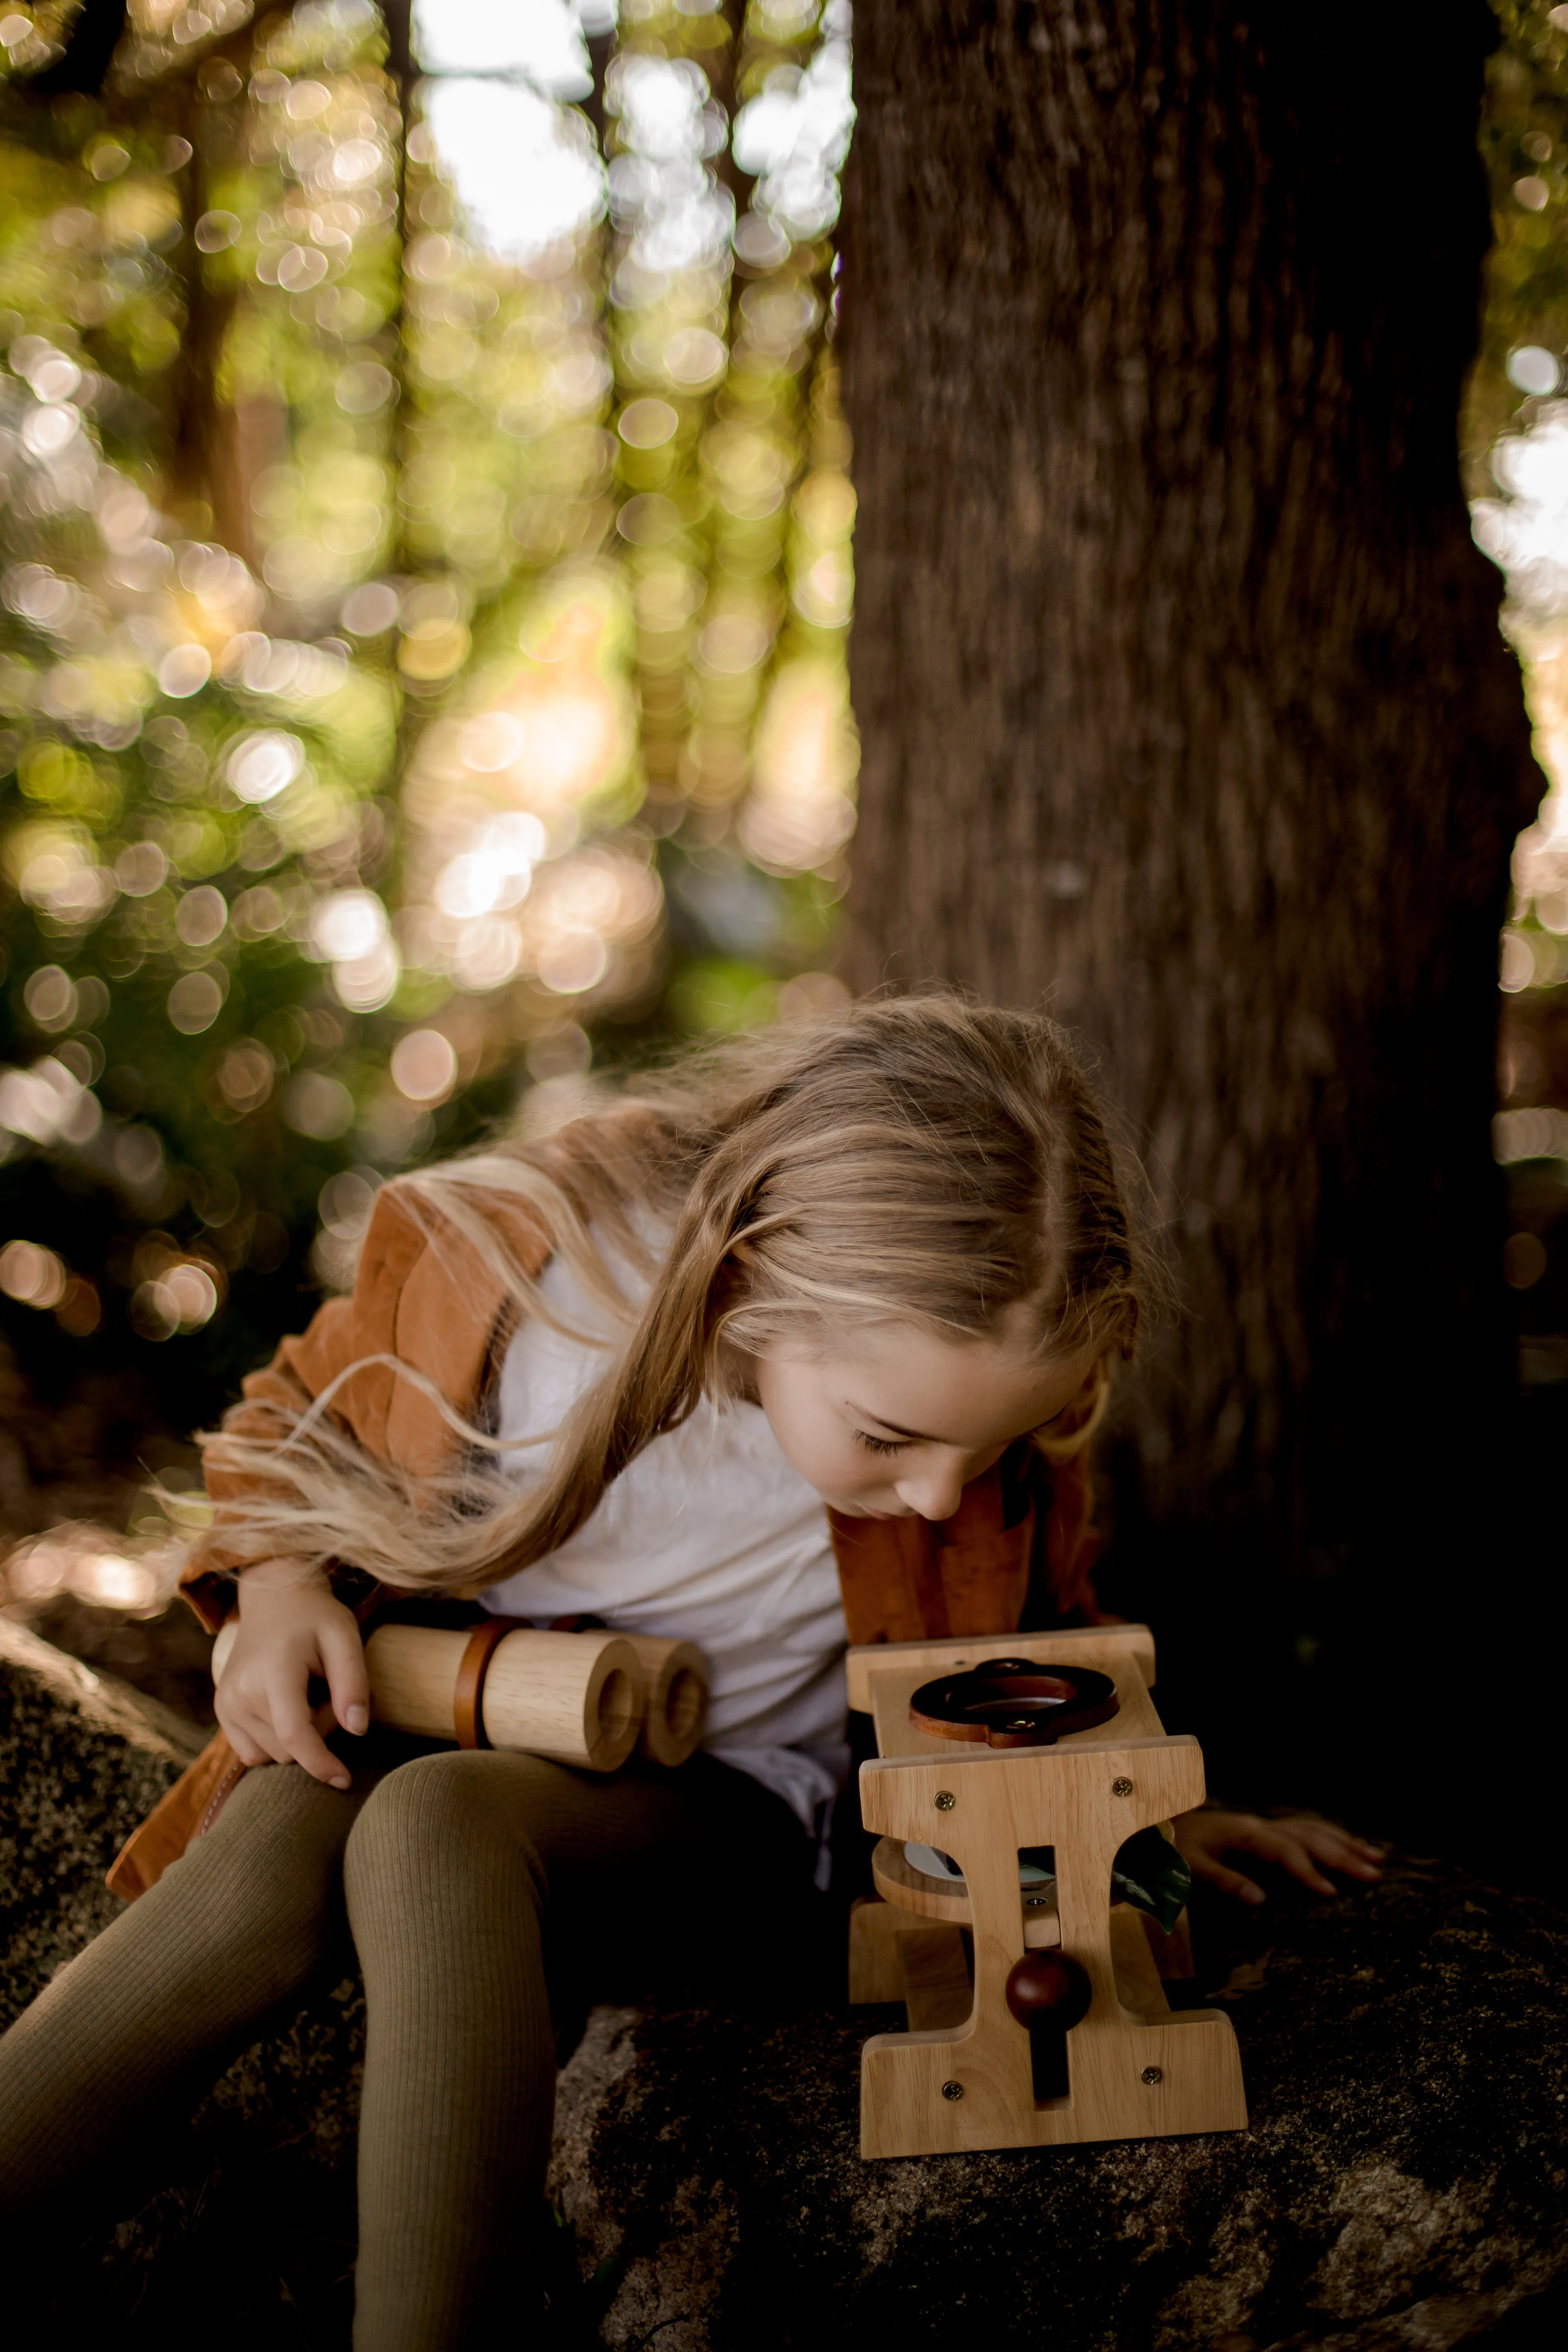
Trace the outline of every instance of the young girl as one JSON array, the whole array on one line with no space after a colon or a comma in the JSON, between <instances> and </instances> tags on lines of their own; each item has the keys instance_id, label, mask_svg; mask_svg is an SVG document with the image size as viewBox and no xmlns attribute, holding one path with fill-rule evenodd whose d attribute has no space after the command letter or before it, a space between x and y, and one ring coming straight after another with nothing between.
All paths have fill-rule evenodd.
<instances>
[{"instance_id":1,"label":"young girl","mask_svg":"<svg viewBox=\"0 0 1568 2352\"><path fill-rule=\"evenodd\" d=\"M115 1884L141 1899L55 1980L0 2044L0 2208L46 2202L202 2069L214 2072L328 1961L345 1909L367 1991L355 2341L363 2352L426 2352L474 2344L516 2279L550 2145L555 2053L548 1990L633 1934L648 1947L725 1911L731 1856L780 1892L819 1876L819 1832L848 1770L842 1658L846 1643L978 1634L1094 1620L1085 1444L1139 1320L1138 1269L1105 1132L1061 1034L1046 1020L930 998L863 1006L835 1024L744 1039L537 1145L506 1147L388 1184L378 1196L353 1288L282 1348L205 1447L216 1522L188 1561L184 1589L209 1627L239 1614L216 1705L223 1733L121 1856ZM575 1616L699 1642L713 1675L706 1750L677 1772L636 1763L607 1780L525 1755L403 1748L370 1730L362 1625L387 1593L468 1596L543 1624ZM1375 1853L1321 1822L1273 1823L1204 1811L1180 1826L1194 1870L1259 1901L1222 1854L1250 1848L1330 1893L1322 1864L1370 1877ZM311 1716L310 1680L326 1681L331 1717Z\"/></svg>"}]
</instances>

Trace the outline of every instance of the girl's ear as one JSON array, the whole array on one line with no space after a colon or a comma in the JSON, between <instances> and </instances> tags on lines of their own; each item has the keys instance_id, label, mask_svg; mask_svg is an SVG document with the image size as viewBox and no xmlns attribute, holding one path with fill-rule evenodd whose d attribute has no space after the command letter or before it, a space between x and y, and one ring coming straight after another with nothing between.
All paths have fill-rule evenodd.
<instances>
[{"instance_id":1,"label":"girl's ear","mask_svg":"<svg viewBox=\"0 0 1568 2352\"><path fill-rule=\"evenodd\" d=\"M1035 1444L1050 1458L1067 1458L1092 1432L1103 1414L1110 1387L1110 1367L1103 1352L1093 1363L1078 1392L1049 1424L1034 1433Z\"/></svg>"}]
</instances>

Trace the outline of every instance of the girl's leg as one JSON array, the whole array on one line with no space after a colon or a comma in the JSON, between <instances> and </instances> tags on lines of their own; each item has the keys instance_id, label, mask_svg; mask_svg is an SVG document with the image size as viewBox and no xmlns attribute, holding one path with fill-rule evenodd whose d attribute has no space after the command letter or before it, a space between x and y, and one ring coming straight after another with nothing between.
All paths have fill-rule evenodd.
<instances>
[{"instance_id":1,"label":"girl's leg","mask_svg":"<svg viewBox=\"0 0 1568 2352\"><path fill-rule=\"evenodd\" d=\"M468 1751L423 1758L387 1776L368 1801L351 1836L344 1870L349 1915L367 1987L367 2051L360 2137L360 2239L354 2341L360 2352L465 2352L497 2326L507 2338L518 2334L530 2284L521 2271L542 2193L552 2123L555 2052L544 1970L542 1928L548 1908L566 1906L577 1933L596 1910L622 1940L659 1937L655 1894L688 1908L722 1879L721 1838L742 1829L753 1849L773 1842L805 1864L806 1844L780 1800L704 1758L677 1773L594 1777L529 1756Z\"/></svg>"},{"instance_id":2,"label":"girl's leg","mask_svg":"<svg viewBox=\"0 0 1568 2352\"><path fill-rule=\"evenodd\" d=\"M342 1923L341 1856L371 1778L358 1774L353 1791L338 1793L291 1765L254 1769L240 1781L211 1831L58 1975L0 2040L0 2213L40 2206L128 2137L140 2120L204 2063L215 2071L276 2006L300 1991L325 1959Z\"/></svg>"}]
</instances>

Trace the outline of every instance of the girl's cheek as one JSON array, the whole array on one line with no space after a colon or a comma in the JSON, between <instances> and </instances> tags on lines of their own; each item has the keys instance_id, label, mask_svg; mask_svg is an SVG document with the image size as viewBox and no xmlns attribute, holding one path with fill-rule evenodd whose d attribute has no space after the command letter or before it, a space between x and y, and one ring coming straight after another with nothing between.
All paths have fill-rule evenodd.
<instances>
[{"instance_id":1,"label":"girl's cheek","mask_svg":"<svg viewBox=\"0 0 1568 2352\"><path fill-rule=\"evenodd\" d=\"M826 1492L846 1493L852 1491L858 1480L854 1462L846 1457L844 1447L825 1437L814 1444L808 1443L803 1454L796 1459L812 1484Z\"/></svg>"},{"instance_id":2,"label":"girl's cheek","mask_svg":"<svg viewBox=\"0 0 1568 2352\"><path fill-rule=\"evenodd\" d=\"M801 1433L805 1442L795 1456L796 1465L819 1491L849 1498L868 1485L864 1457L836 1425L828 1429Z\"/></svg>"},{"instance_id":3,"label":"girl's cheek","mask_svg":"<svg viewBox=\"0 0 1568 2352\"><path fill-rule=\"evenodd\" d=\"M885 1496L893 1488L892 1465L879 1462L854 1449L844 1455L836 1466L833 1483L836 1491L848 1498L870 1496Z\"/></svg>"}]
</instances>

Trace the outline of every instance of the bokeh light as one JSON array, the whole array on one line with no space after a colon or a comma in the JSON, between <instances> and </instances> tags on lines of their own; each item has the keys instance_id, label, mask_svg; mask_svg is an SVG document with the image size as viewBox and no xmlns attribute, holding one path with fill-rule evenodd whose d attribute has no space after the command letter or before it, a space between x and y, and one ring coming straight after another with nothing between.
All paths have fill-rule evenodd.
<instances>
[{"instance_id":1,"label":"bokeh light","mask_svg":"<svg viewBox=\"0 0 1568 2352\"><path fill-rule=\"evenodd\" d=\"M1557 1386L1568 1378L1568 279L1563 269L1568 204L1568 8L1530 0L1497 0L1501 40L1490 61L1482 142L1492 182L1494 241L1489 262L1481 352L1468 388L1460 433L1477 541L1504 572L1503 629L1519 654L1537 755L1548 785L1536 817L1514 845L1511 912L1500 946L1501 1110L1493 1126L1493 1151L1503 1171L1511 1227L1499 1272L1515 1297L1521 1378L1527 1387Z\"/></svg>"},{"instance_id":2,"label":"bokeh light","mask_svg":"<svg viewBox=\"0 0 1568 2352\"><path fill-rule=\"evenodd\" d=\"M62 1397L127 1372L115 1412L186 1431L352 1266L380 1181L521 1116L537 1129L579 1107L594 1076L681 1034L834 1009L843 993L828 970L853 820L857 748L846 683L854 505L833 352L838 180L853 123L847 0L418 0L406 61L371 0L315 0L273 14L237 0L136 0L100 98L44 99L31 80L69 41L75 12L40 2L4 14L0 139L9 215L0 267L0 1335Z\"/></svg>"}]
</instances>

